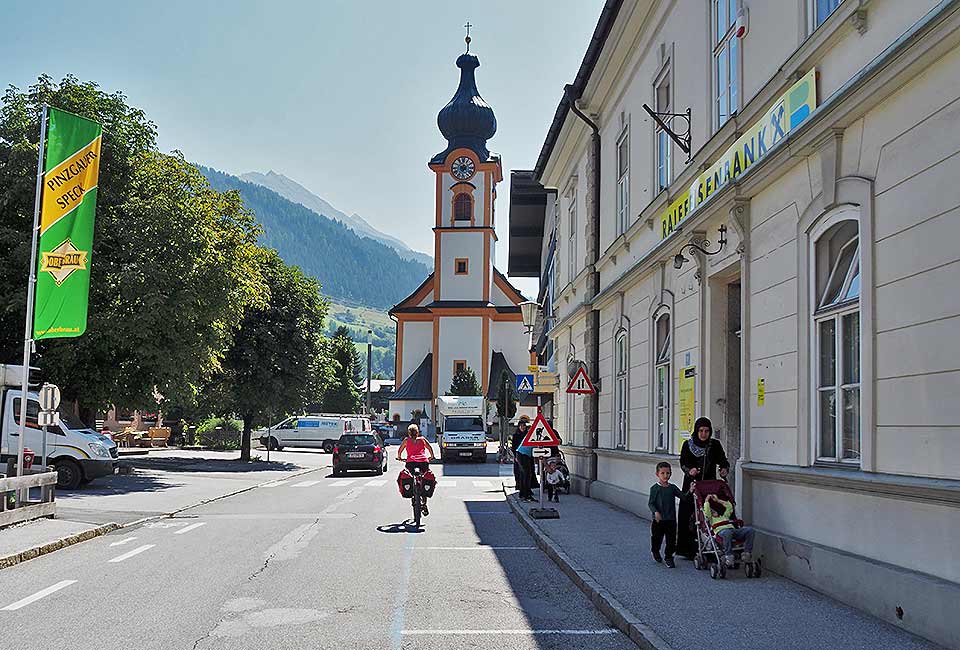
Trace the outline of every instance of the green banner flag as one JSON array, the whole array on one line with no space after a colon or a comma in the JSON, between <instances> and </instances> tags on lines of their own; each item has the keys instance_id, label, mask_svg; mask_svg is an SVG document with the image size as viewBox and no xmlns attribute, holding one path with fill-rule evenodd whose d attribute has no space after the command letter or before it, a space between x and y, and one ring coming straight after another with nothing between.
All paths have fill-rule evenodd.
<instances>
[{"instance_id":1,"label":"green banner flag","mask_svg":"<svg viewBox=\"0 0 960 650\"><path fill-rule=\"evenodd\" d=\"M86 329L96 200L102 137L101 124L51 107L49 113L41 201L39 255L35 303L33 339L81 336Z\"/></svg>"}]
</instances>

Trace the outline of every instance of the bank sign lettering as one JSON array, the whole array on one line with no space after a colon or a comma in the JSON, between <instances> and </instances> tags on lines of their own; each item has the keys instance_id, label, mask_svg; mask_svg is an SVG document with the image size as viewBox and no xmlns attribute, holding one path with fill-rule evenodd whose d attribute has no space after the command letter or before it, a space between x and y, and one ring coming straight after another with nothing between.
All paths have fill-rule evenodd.
<instances>
[{"instance_id":1,"label":"bank sign lettering","mask_svg":"<svg viewBox=\"0 0 960 650\"><path fill-rule=\"evenodd\" d=\"M669 207L660 217L660 236L662 240L672 233L680 223L710 199L715 193L740 176L765 156L784 139L789 132L801 124L816 109L816 69L811 69L807 74L783 94L759 121L754 124L709 168L692 183Z\"/></svg>"}]
</instances>

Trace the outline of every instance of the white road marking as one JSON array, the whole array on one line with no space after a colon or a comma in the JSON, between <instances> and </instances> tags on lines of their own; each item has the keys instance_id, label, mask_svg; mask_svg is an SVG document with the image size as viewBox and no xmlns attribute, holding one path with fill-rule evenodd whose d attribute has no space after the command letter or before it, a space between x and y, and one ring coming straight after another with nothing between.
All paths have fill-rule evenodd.
<instances>
[{"instance_id":1,"label":"white road marking","mask_svg":"<svg viewBox=\"0 0 960 650\"><path fill-rule=\"evenodd\" d=\"M190 531L205 525L206 522L197 522L182 529L175 532L174 534L179 535L185 534Z\"/></svg>"},{"instance_id":2,"label":"white road marking","mask_svg":"<svg viewBox=\"0 0 960 650\"><path fill-rule=\"evenodd\" d=\"M131 537L128 537L124 539L111 543L110 546L111 547L121 546L138 539L135 535Z\"/></svg>"},{"instance_id":3,"label":"white road marking","mask_svg":"<svg viewBox=\"0 0 960 650\"><path fill-rule=\"evenodd\" d=\"M322 482L322 480L312 480L308 481L304 481L293 485L290 487L310 487L318 484Z\"/></svg>"},{"instance_id":4,"label":"white road marking","mask_svg":"<svg viewBox=\"0 0 960 650\"><path fill-rule=\"evenodd\" d=\"M615 635L621 633L616 628L604 628L602 629L533 629L529 630L519 629L479 630L458 630L448 629L426 630L403 630L400 634L408 636L444 635L495 635L499 636L510 635L528 636L535 635L565 635L584 636Z\"/></svg>"},{"instance_id":5,"label":"white road marking","mask_svg":"<svg viewBox=\"0 0 960 650\"><path fill-rule=\"evenodd\" d=\"M437 483L438 487L456 487L456 480L438 480Z\"/></svg>"},{"instance_id":6,"label":"white road marking","mask_svg":"<svg viewBox=\"0 0 960 650\"><path fill-rule=\"evenodd\" d=\"M388 482L385 480L373 480L364 484L365 486L370 487L379 487L384 485Z\"/></svg>"},{"instance_id":7,"label":"white road marking","mask_svg":"<svg viewBox=\"0 0 960 650\"><path fill-rule=\"evenodd\" d=\"M353 481L349 479L340 479L342 480L337 480L330 483L329 485L335 487L340 487L350 485Z\"/></svg>"},{"instance_id":8,"label":"white road marking","mask_svg":"<svg viewBox=\"0 0 960 650\"><path fill-rule=\"evenodd\" d=\"M42 590L32 595L11 604L3 608L0 611L15 611L21 608L77 582L76 580L64 580Z\"/></svg>"},{"instance_id":9,"label":"white road marking","mask_svg":"<svg viewBox=\"0 0 960 650\"><path fill-rule=\"evenodd\" d=\"M157 545L153 544L146 544L148 545L143 545L131 551L121 555L109 560L110 563L118 563L152 548Z\"/></svg>"},{"instance_id":10,"label":"white road marking","mask_svg":"<svg viewBox=\"0 0 960 650\"><path fill-rule=\"evenodd\" d=\"M473 480L473 486L477 488L487 488L492 487L492 482L485 480Z\"/></svg>"},{"instance_id":11,"label":"white road marking","mask_svg":"<svg viewBox=\"0 0 960 650\"><path fill-rule=\"evenodd\" d=\"M426 546L424 547L415 547L419 550L449 550L462 551L485 550L499 551L500 550L539 550L534 546L468 546L456 547L452 546L448 547L440 546Z\"/></svg>"},{"instance_id":12,"label":"white road marking","mask_svg":"<svg viewBox=\"0 0 960 650\"><path fill-rule=\"evenodd\" d=\"M271 488L280 486L289 482L286 480L275 481L270 483L266 483L260 486L264 488Z\"/></svg>"}]
</instances>

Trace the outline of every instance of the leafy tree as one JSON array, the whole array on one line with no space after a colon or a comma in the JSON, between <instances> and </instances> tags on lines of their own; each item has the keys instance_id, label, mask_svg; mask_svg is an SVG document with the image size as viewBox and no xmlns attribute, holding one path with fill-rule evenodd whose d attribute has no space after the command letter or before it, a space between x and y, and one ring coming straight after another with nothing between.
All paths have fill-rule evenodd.
<instances>
[{"instance_id":1,"label":"leafy tree","mask_svg":"<svg viewBox=\"0 0 960 650\"><path fill-rule=\"evenodd\" d=\"M331 383L324 394L322 402L324 411L335 413L354 413L359 411L361 402L360 392L354 380L354 365L356 357L354 343L346 329L342 326L335 333L329 343L330 355L330 364L333 375Z\"/></svg>"},{"instance_id":2,"label":"leafy tree","mask_svg":"<svg viewBox=\"0 0 960 650\"><path fill-rule=\"evenodd\" d=\"M447 394L455 396L477 396L481 395L481 387L475 373L470 367L457 370L453 377L452 382Z\"/></svg>"},{"instance_id":3,"label":"leafy tree","mask_svg":"<svg viewBox=\"0 0 960 650\"><path fill-rule=\"evenodd\" d=\"M252 428L266 419L284 413L300 412L309 403L318 401L323 391L332 380L323 333L327 304L321 299L316 281L306 276L296 267L287 266L275 251L262 249L259 253L260 268L269 294L265 303L246 312L222 365L223 369L207 394L208 398L219 401L221 413L237 413L242 421L241 460L249 460Z\"/></svg>"},{"instance_id":4,"label":"leafy tree","mask_svg":"<svg viewBox=\"0 0 960 650\"><path fill-rule=\"evenodd\" d=\"M141 110L128 106L122 93L105 94L96 84L67 76L58 85L45 75L25 93L11 87L5 93L0 115L0 350L3 360L19 358L29 256L40 107L44 102L104 123L94 243L91 259L90 317L83 337L38 342L34 362L43 368L45 376L61 386L65 399L78 401L82 419L91 421L95 410L114 404L121 408L157 407L156 393L166 401L190 404L203 381L218 368L224 351L247 306L257 303L264 290L255 259L258 228L237 194L213 192L204 177L178 153L166 155L156 151L156 129Z\"/></svg>"}]
</instances>

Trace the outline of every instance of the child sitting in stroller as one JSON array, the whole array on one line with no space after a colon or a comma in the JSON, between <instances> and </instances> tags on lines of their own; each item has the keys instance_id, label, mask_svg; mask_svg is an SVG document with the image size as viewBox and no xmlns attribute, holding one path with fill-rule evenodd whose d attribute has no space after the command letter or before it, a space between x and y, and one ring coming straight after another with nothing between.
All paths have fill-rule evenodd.
<instances>
[{"instance_id":1,"label":"child sitting in stroller","mask_svg":"<svg viewBox=\"0 0 960 650\"><path fill-rule=\"evenodd\" d=\"M707 523L713 533L721 538L723 543L724 562L728 568L733 568L735 564L735 557L733 551L734 543L743 543L743 549L741 560L746 563L751 563L754 537L754 531L752 527L746 525L736 528L734 521L734 505L732 501L726 501L714 494L708 494L704 503L703 512Z\"/></svg>"}]
</instances>

